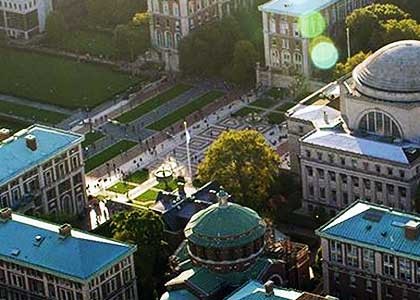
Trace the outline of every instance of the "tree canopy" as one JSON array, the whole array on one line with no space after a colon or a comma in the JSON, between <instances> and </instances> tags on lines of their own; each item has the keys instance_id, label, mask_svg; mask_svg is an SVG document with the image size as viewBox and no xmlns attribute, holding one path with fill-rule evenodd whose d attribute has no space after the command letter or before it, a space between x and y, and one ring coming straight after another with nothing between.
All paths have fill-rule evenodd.
<instances>
[{"instance_id":1,"label":"tree canopy","mask_svg":"<svg viewBox=\"0 0 420 300\"><path fill-rule=\"evenodd\" d=\"M374 4L355 10L346 18L346 25L350 30L351 42L351 46L353 53L374 51L390 42L407 38L419 38L419 26L415 20L410 19L410 15L394 5L388 4Z\"/></svg>"},{"instance_id":2,"label":"tree canopy","mask_svg":"<svg viewBox=\"0 0 420 300\"><path fill-rule=\"evenodd\" d=\"M235 199L239 203L256 209L260 208L269 195L269 190L278 172L280 159L276 152L267 144L263 135L255 130L243 130L241 131L228 131L221 134L213 143L207 151L204 159L199 166L198 171L199 177L202 182L212 181L216 181L222 185Z\"/></svg>"},{"instance_id":3,"label":"tree canopy","mask_svg":"<svg viewBox=\"0 0 420 300\"><path fill-rule=\"evenodd\" d=\"M137 13L142 11L146 11L147 7L146 1L128 0L87 0L87 10L90 22L97 25L110 28L114 27L119 24L125 24Z\"/></svg>"},{"instance_id":4,"label":"tree canopy","mask_svg":"<svg viewBox=\"0 0 420 300\"><path fill-rule=\"evenodd\" d=\"M47 38L49 42L54 43L59 43L62 39L66 30L67 26L65 21L64 16L61 12L57 11L56 11L49 14L46 20L46 28Z\"/></svg>"},{"instance_id":5,"label":"tree canopy","mask_svg":"<svg viewBox=\"0 0 420 300\"><path fill-rule=\"evenodd\" d=\"M244 40L239 40L235 45L232 64L231 69L231 80L235 83L239 85L249 85L254 83L255 75L254 77L255 70L255 66L258 59L258 55L257 51L254 46L250 41Z\"/></svg>"},{"instance_id":6,"label":"tree canopy","mask_svg":"<svg viewBox=\"0 0 420 300\"><path fill-rule=\"evenodd\" d=\"M121 58L129 58L130 60L134 60L136 56L140 54L146 50L149 46L149 36L148 25L143 22L145 21L139 18L143 18L141 13L136 15L133 21L127 24L121 24L116 26L113 32L113 40L117 54Z\"/></svg>"},{"instance_id":7,"label":"tree canopy","mask_svg":"<svg viewBox=\"0 0 420 300\"><path fill-rule=\"evenodd\" d=\"M372 52L365 53L361 50L360 52L347 59L348 60L344 63L338 63L335 68L334 73L334 78L336 79L349 73L353 71L353 70L356 66L364 61L371 53Z\"/></svg>"},{"instance_id":8,"label":"tree canopy","mask_svg":"<svg viewBox=\"0 0 420 300\"><path fill-rule=\"evenodd\" d=\"M138 249L134 256L135 260L136 272L139 282L139 291L140 299L152 299L156 298L157 290L160 290L167 266L168 251L164 239L164 226L163 222L159 216L150 210L139 209L119 213L113 217L112 225L114 238L124 242L132 243L137 245Z\"/></svg>"}]
</instances>

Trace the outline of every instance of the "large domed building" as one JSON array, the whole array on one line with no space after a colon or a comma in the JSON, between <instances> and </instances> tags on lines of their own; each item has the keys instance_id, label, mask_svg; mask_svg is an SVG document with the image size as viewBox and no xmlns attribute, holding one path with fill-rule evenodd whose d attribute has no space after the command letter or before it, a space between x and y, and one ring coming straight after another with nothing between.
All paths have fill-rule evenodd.
<instances>
[{"instance_id":1,"label":"large domed building","mask_svg":"<svg viewBox=\"0 0 420 300\"><path fill-rule=\"evenodd\" d=\"M420 41L408 40L392 43L378 50L356 67L352 73L327 86L289 111L289 136L292 148L298 155L292 156L294 171L301 174L305 209L310 212L318 213L320 209L332 215L356 200L361 199L408 211L415 210L414 197L420 175L420 98Z\"/></svg>"},{"instance_id":2,"label":"large domed building","mask_svg":"<svg viewBox=\"0 0 420 300\"><path fill-rule=\"evenodd\" d=\"M260 216L253 210L228 201L229 195L222 189L216 194L218 202L196 213L185 227L185 241L179 248L172 259L175 278L166 283L167 291L160 300L197 299L222 299L237 288L251 280L262 282L271 279L278 285L286 284L290 287L300 288L309 277L308 269L309 265L308 246L301 244L293 243L289 241L276 242L271 239L267 226Z\"/></svg>"}]
</instances>

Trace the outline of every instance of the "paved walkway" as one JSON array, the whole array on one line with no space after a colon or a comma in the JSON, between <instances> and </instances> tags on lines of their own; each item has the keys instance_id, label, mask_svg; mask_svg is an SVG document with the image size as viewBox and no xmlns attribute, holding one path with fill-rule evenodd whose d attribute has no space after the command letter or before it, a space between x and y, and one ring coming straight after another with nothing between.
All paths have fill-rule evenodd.
<instances>
[{"instance_id":1,"label":"paved walkway","mask_svg":"<svg viewBox=\"0 0 420 300\"><path fill-rule=\"evenodd\" d=\"M31 107L38 109L41 109L53 112L69 115L73 113L71 110L57 106L45 103L38 102L31 100L19 97L12 96L0 94L0 101L9 102L13 104L19 104Z\"/></svg>"}]
</instances>

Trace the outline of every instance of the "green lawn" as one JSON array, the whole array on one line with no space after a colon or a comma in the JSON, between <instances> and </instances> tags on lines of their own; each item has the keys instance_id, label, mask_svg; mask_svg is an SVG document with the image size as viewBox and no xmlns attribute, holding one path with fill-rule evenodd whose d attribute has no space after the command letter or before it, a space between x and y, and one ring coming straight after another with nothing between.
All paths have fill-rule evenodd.
<instances>
[{"instance_id":1,"label":"green lawn","mask_svg":"<svg viewBox=\"0 0 420 300\"><path fill-rule=\"evenodd\" d=\"M147 128L154 130L160 131L177 122L185 118L192 113L202 108L224 95L224 93L217 91L211 91L194 100L188 104L171 113L160 120L148 126Z\"/></svg>"},{"instance_id":2,"label":"green lawn","mask_svg":"<svg viewBox=\"0 0 420 300\"><path fill-rule=\"evenodd\" d=\"M270 98L260 98L262 99L258 99L252 103L251 104L252 106L256 106L262 108L269 108L279 103L278 102L278 101L274 99Z\"/></svg>"},{"instance_id":3,"label":"green lawn","mask_svg":"<svg viewBox=\"0 0 420 300\"><path fill-rule=\"evenodd\" d=\"M179 84L162 93L139 105L133 109L123 114L116 119L121 123L129 123L137 119L143 115L147 113L168 102L178 96L191 89L191 86L182 84Z\"/></svg>"},{"instance_id":4,"label":"green lawn","mask_svg":"<svg viewBox=\"0 0 420 300\"><path fill-rule=\"evenodd\" d=\"M85 134L85 140L82 144L83 147L87 147L91 145L98 140L104 137L104 134L99 131L93 131L91 132L87 132L89 133Z\"/></svg>"},{"instance_id":5,"label":"green lawn","mask_svg":"<svg viewBox=\"0 0 420 300\"><path fill-rule=\"evenodd\" d=\"M125 182L118 182L106 190L110 190L109 191L121 194L125 194L131 190L135 188L135 186Z\"/></svg>"},{"instance_id":6,"label":"green lawn","mask_svg":"<svg viewBox=\"0 0 420 300\"><path fill-rule=\"evenodd\" d=\"M127 140L122 140L99 153L93 156L85 161L85 171L88 172L103 164L113 158L135 146L137 143Z\"/></svg>"},{"instance_id":7,"label":"green lawn","mask_svg":"<svg viewBox=\"0 0 420 300\"><path fill-rule=\"evenodd\" d=\"M251 113L262 113L263 111L259 109L250 107L244 107L234 113L233 114L234 117L243 117L247 116Z\"/></svg>"},{"instance_id":8,"label":"green lawn","mask_svg":"<svg viewBox=\"0 0 420 300\"><path fill-rule=\"evenodd\" d=\"M15 132L30 126L30 123L28 123L15 119L7 117L0 116L0 128L5 128L9 129L13 132Z\"/></svg>"},{"instance_id":9,"label":"green lawn","mask_svg":"<svg viewBox=\"0 0 420 300\"><path fill-rule=\"evenodd\" d=\"M73 31L71 32L65 33L65 36L60 44L61 45L48 45L54 47L76 53L85 54L89 53L90 55L99 56L104 56L110 58L115 55L115 49L112 34L103 32L91 31L79 31L75 32Z\"/></svg>"},{"instance_id":10,"label":"green lawn","mask_svg":"<svg viewBox=\"0 0 420 300\"><path fill-rule=\"evenodd\" d=\"M148 190L133 200L135 202L139 202L144 205L148 202L153 202L154 203L156 199L159 192L159 191L152 189L150 189Z\"/></svg>"},{"instance_id":11,"label":"green lawn","mask_svg":"<svg viewBox=\"0 0 420 300\"><path fill-rule=\"evenodd\" d=\"M168 190L166 191L173 191L178 188L177 183L177 181L173 179L174 180L169 181L168 184ZM156 189L159 189L165 191L166 187L166 186L165 182L162 181L153 187Z\"/></svg>"},{"instance_id":12,"label":"green lawn","mask_svg":"<svg viewBox=\"0 0 420 300\"><path fill-rule=\"evenodd\" d=\"M149 179L149 171L146 169L141 169L131 174L125 178L126 181L138 184L142 184L144 182Z\"/></svg>"},{"instance_id":13,"label":"green lawn","mask_svg":"<svg viewBox=\"0 0 420 300\"><path fill-rule=\"evenodd\" d=\"M89 107L93 107L105 101L110 99L116 94L121 93L131 86L138 84L142 80L138 77L133 77L121 72L113 71L110 67L94 64L78 62L70 59L47 55L3 48L0 48L0 64L1 68L0 77L0 93L22 97L41 102L53 104L72 109Z\"/></svg>"},{"instance_id":14,"label":"green lawn","mask_svg":"<svg viewBox=\"0 0 420 300\"><path fill-rule=\"evenodd\" d=\"M0 101L0 110L1 112L9 115L14 116L20 117L32 122L40 122L54 124L58 123L62 121L68 117L67 115L36 108L30 106L22 105L4 101ZM2 72L0 72L0 77L2 76ZM0 81L0 86L2 84ZM1 56L0 59L1 62Z\"/></svg>"},{"instance_id":15,"label":"green lawn","mask_svg":"<svg viewBox=\"0 0 420 300\"><path fill-rule=\"evenodd\" d=\"M287 102L283 104L276 109L276 110L280 111L285 112L289 109L296 105L298 103L291 102Z\"/></svg>"},{"instance_id":16,"label":"green lawn","mask_svg":"<svg viewBox=\"0 0 420 300\"><path fill-rule=\"evenodd\" d=\"M267 117L270 124L280 124L286 120L284 113L278 112L272 112L268 114Z\"/></svg>"}]
</instances>

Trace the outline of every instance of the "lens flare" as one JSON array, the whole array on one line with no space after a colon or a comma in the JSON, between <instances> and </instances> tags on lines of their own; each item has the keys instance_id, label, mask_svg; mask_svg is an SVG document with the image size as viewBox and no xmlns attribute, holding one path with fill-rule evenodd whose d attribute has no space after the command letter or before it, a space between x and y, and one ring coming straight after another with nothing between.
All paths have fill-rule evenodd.
<instances>
[{"instance_id":1,"label":"lens flare","mask_svg":"<svg viewBox=\"0 0 420 300\"><path fill-rule=\"evenodd\" d=\"M326 70L334 67L338 60L339 56L338 50L330 39L326 38L321 38L323 39L318 39L314 40L313 45L311 51L311 58L313 63L317 68Z\"/></svg>"},{"instance_id":2,"label":"lens flare","mask_svg":"<svg viewBox=\"0 0 420 300\"><path fill-rule=\"evenodd\" d=\"M323 16L318 12L315 12L308 15L303 16L299 17L298 22L298 28L301 35L305 38L314 38L323 34L323 33L326 28L326 22Z\"/></svg>"}]
</instances>

